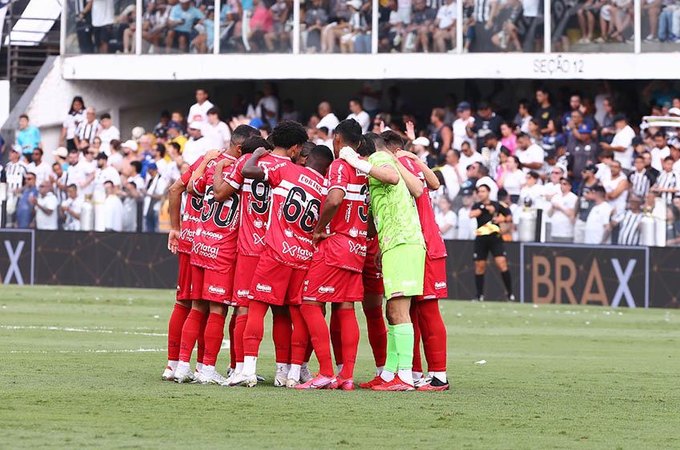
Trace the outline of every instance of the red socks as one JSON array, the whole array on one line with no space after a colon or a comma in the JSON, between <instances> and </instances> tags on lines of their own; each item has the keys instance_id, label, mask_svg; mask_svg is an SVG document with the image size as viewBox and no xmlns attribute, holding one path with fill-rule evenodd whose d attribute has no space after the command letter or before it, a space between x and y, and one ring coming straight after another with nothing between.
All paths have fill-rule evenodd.
<instances>
[{"instance_id":1,"label":"red socks","mask_svg":"<svg viewBox=\"0 0 680 450\"><path fill-rule=\"evenodd\" d=\"M192 352L198 338L204 334L201 329L205 316L198 309L191 309L185 321L182 329L180 349L179 360L185 362L190 362ZM199 345L200 356L203 356L201 349Z\"/></svg>"},{"instance_id":2,"label":"red socks","mask_svg":"<svg viewBox=\"0 0 680 450\"><path fill-rule=\"evenodd\" d=\"M168 361L178 361L179 359L182 330L185 321L191 310L190 308L176 302L169 320L168 329Z\"/></svg>"},{"instance_id":3,"label":"red socks","mask_svg":"<svg viewBox=\"0 0 680 450\"><path fill-rule=\"evenodd\" d=\"M447 334L445 325L438 306L438 299L421 301L417 303L418 309L419 322L422 334L423 344L429 372L446 372L447 346Z\"/></svg>"},{"instance_id":4,"label":"red socks","mask_svg":"<svg viewBox=\"0 0 680 450\"><path fill-rule=\"evenodd\" d=\"M205 344L205 349L203 361L203 365L215 366L216 360L220 350L224 335L225 317L218 313L210 313L207 322L204 334Z\"/></svg>"},{"instance_id":5,"label":"red socks","mask_svg":"<svg viewBox=\"0 0 680 450\"><path fill-rule=\"evenodd\" d=\"M207 323L208 316L207 314L202 316L202 320L200 325L199 334L197 340L197 363L203 363L205 347L205 343L204 334Z\"/></svg>"},{"instance_id":6,"label":"red socks","mask_svg":"<svg viewBox=\"0 0 680 450\"><path fill-rule=\"evenodd\" d=\"M310 345L310 340L309 333L299 306L290 306L289 309L293 326L293 330L291 340L291 356L290 363L292 364L301 365L308 360L307 353L308 348Z\"/></svg>"},{"instance_id":7,"label":"red socks","mask_svg":"<svg viewBox=\"0 0 680 450\"><path fill-rule=\"evenodd\" d=\"M288 312L278 311L273 310L273 328L272 330L275 349L276 363L290 364L290 360L292 331L292 323L291 318Z\"/></svg>"},{"instance_id":8,"label":"red socks","mask_svg":"<svg viewBox=\"0 0 680 450\"><path fill-rule=\"evenodd\" d=\"M247 320L248 320L248 315L238 315L235 320L234 335L233 341L231 343L231 347L233 348L235 357L235 362L240 363L244 362L244 349L243 338Z\"/></svg>"},{"instance_id":9,"label":"red socks","mask_svg":"<svg viewBox=\"0 0 680 450\"><path fill-rule=\"evenodd\" d=\"M337 315L341 331L341 338L343 361L342 359L343 366L341 372L337 375L344 379L353 379L354 369L360 336L359 329L354 309L337 309L332 312L332 316Z\"/></svg>"},{"instance_id":10,"label":"red socks","mask_svg":"<svg viewBox=\"0 0 680 450\"><path fill-rule=\"evenodd\" d=\"M419 325L418 312L417 302L413 300L410 307L410 311L409 311L414 330L414 343L413 354L412 371L423 373L421 354L420 349L421 333Z\"/></svg>"},{"instance_id":11,"label":"red socks","mask_svg":"<svg viewBox=\"0 0 680 450\"><path fill-rule=\"evenodd\" d=\"M387 353L387 330L383 316L382 306L378 306L373 308L364 309L367 325L369 342L374 356L376 367L383 367L385 364Z\"/></svg>"},{"instance_id":12,"label":"red socks","mask_svg":"<svg viewBox=\"0 0 680 450\"><path fill-rule=\"evenodd\" d=\"M269 308L269 304L253 300L249 302L249 310L243 336L243 340L244 356L248 356L257 357L259 352L259 347L263 337L264 329L264 318Z\"/></svg>"},{"instance_id":13,"label":"red socks","mask_svg":"<svg viewBox=\"0 0 680 450\"><path fill-rule=\"evenodd\" d=\"M229 324L229 330L230 352L230 368L233 369L235 368L236 358L234 346L234 334L236 319L236 311L234 310L231 317Z\"/></svg>"},{"instance_id":14,"label":"red socks","mask_svg":"<svg viewBox=\"0 0 680 450\"><path fill-rule=\"evenodd\" d=\"M343 354L343 350L341 334L341 326L339 317L336 313L331 313L330 324L330 337L336 364L337 365L343 364L344 360Z\"/></svg>"},{"instance_id":15,"label":"red socks","mask_svg":"<svg viewBox=\"0 0 680 450\"><path fill-rule=\"evenodd\" d=\"M319 374L329 377L333 377L334 373L332 362L330 346L330 337L321 306L319 305L301 304L300 311L308 328L312 343L319 362Z\"/></svg>"}]
</instances>

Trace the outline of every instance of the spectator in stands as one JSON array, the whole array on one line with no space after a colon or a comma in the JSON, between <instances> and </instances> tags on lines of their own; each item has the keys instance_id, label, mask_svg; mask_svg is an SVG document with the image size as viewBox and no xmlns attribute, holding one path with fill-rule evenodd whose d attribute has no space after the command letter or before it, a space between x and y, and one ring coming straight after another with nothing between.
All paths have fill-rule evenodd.
<instances>
[{"instance_id":1,"label":"spectator in stands","mask_svg":"<svg viewBox=\"0 0 680 450\"><path fill-rule=\"evenodd\" d=\"M98 52L104 54L109 52L109 40L112 36L112 29L115 17L114 4L114 0L91 0L91 14L92 32L94 40L94 45Z\"/></svg>"},{"instance_id":2,"label":"spectator in stands","mask_svg":"<svg viewBox=\"0 0 680 450\"><path fill-rule=\"evenodd\" d=\"M501 155L502 151L509 153L509 151L499 140L496 134L492 132L490 132L484 136L484 145L481 150L483 162L489 170L489 172L495 176L500 165Z\"/></svg>"},{"instance_id":3,"label":"spectator in stands","mask_svg":"<svg viewBox=\"0 0 680 450\"><path fill-rule=\"evenodd\" d=\"M421 51L426 53L429 52L429 42L435 27L434 24L437 14L435 9L428 7L425 0L413 0L413 8L411 16L411 22L404 28L402 38L402 52L415 52L420 47Z\"/></svg>"},{"instance_id":4,"label":"spectator in stands","mask_svg":"<svg viewBox=\"0 0 680 450\"><path fill-rule=\"evenodd\" d=\"M633 148L632 143L635 133L633 129L628 125L625 115L621 114L617 114L613 120L616 132L610 145L605 142L601 143L601 148L604 150L610 150L614 152L614 159L621 163L622 168L626 169L630 169L632 166Z\"/></svg>"},{"instance_id":5,"label":"spectator in stands","mask_svg":"<svg viewBox=\"0 0 680 450\"><path fill-rule=\"evenodd\" d=\"M597 152L597 148L594 142L592 142L591 128L584 122L582 113L578 110L573 110L570 115L569 119L565 125L565 130L567 134L566 155L571 178L576 184L576 190L581 179L581 175L582 171L587 165L595 162L595 156Z\"/></svg>"},{"instance_id":6,"label":"spectator in stands","mask_svg":"<svg viewBox=\"0 0 680 450\"><path fill-rule=\"evenodd\" d=\"M202 133L203 124L200 122L192 122L190 125L188 130L190 138L184 146L182 156L185 162L191 165L209 150L210 142L206 139L204 137Z\"/></svg>"},{"instance_id":7,"label":"spectator in stands","mask_svg":"<svg viewBox=\"0 0 680 450\"><path fill-rule=\"evenodd\" d=\"M36 175L36 183L39 187L45 181L49 181L53 175L53 172L50 164L49 164L43 160L43 150L40 148L35 148L32 153L31 162L27 165L26 170Z\"/></svg>"},{"instance_id":8,"label":"spectator in stands","mask_svg":"<svg viewBox=\"0 0 680 450\"><path fill-rule=\"evenodd\" d=\"M320 119L316 127L317 129L323 127L327 127L331 136L339 122L339 120L336 115L332 111L331 104L327 101L322 101L318 106L318 112Z\"/></svg>"},{"instance_id":9,"label":"spectator in stands","mask_svg":"<svg viewBox=\"0 0 680 450\"><path fill-rule=\"evenodd\" d=\"M24 185L24 180L27 173L26 166L21 160L20 150L15 146L11 146L9 150L8 161L4 167L2 172L3 178L7 184L7 198L6 203L7 225L9 227L13 226L16 220L15 215L17 211L17 202L22 194L22 189Z\"/></svg>"},{"instance_id":10,"label":"spectator in stands","mask_svg":"<svg viewBox=\"0 0 680 450\"><path fill-rule=\"evenodd\" d=\"M666 157L670 156L670 149L667 144L667 140L665 134L661 132L657 132L654 136L654 145L650 151L651 157L651 166L655 169L660 172L662 169L662 162Z\"/></svg>"},{"instance_id":11,"label":"spectator in stands","mask_svg":"<svg viewBox=\"0 0 680 450\"><path fill-rule=\"evenodd\" d=\"M671 206L673 199L680 190L680 175L673 170L674 159L669 156L663 159L662 168L663 170L650 191L662 197L667 206Z\"/></svg>"},{"instance_id":12,"label":"spectator in stands","mask_svg":"<svg viewBox=\"0 0 680 450\"><path fill-rule=\"evenodd\" d=\"M503 122L500 126L501 139L501 143L503 147L507 148L510 154L514 154L517 146L516 142L517 138L517 134L515 132L514 125L510 122Z\"/></svg>"},{"instance_id":13,"label":"spectator in stands","mask_svg":"<svg viewBox=\"0 0 680 450\"><path fill-rule=\"evenodd\" d=\"M62 169L65 169L68 165L66 161L66 159L68 155L68 150L64 147L58 147L53 153L54 163L60 165Z\"/></svg>"},{"instance_id":14,"label":"spectator in stands","mask_svg":"<svg viewBox=\"0 0 680 450\"><path fill-rule=\"evenodd\" d=\"M470 187L462 190L461 194L462 198L462 206L458 212L458 229L457 238L460 240L475 240L475 233L477 226L476 220L470 218L469 214L470 214L474 201L473 192Z\"/></svg>"},{"instance_id":15,"label":"spectator in stands","mask_svg":"<svg viewBox=\"0 0 680 450\"><path fill-rule=\"evenodd\" d=\"M530 112L530 104L528 100L523 99L518 102L518 111L513 123L518 127L520 132L525 133L529 133L529 124L532 119Z\"/></svg>"},{"instance_id":16,"label":"spectator in stands","mask_svg":"<svg viewBox=\"0 0 680 450\"><path fill-rule=\"evenodd\" d=\"M419 157L428 167L432 168L438 165L437 157L431 151L429 139L421 136L417 138L411 142L411 151Z\"/></svg>"},{"instance_id":17,"label":"spectator in stands","mask_svg":"<svg viewBox=\"0 0 680 450\"><path fill-rule=\"evenodd\" d=\"M175 143L179 145L180 149L180 153L184 151L184 147L188 139L182 132L182 128L180 124L174 121L170 121L168 125L167 135L168 143ZM136 151L136 142L134 151Z\"/></svg>"},{"instance_id":18,"label":"spectator in stands","mask_svg":"<svg viewBox=\"0 0 680 450\"><path fill-rule=\"evenodd\" d=\"M640 239L640 233L641 223L643 216L642 212L640 208L641 204L641 199L635 195L630 195L628 202L628 206L625 212L613 216L610 223L609 230L612 231L618 227L617 245L635 246L639 245Z\"/></svg>"},{"instance_id":19,"label":"spectator in stands","mask_svg":"<svg viewBox=\"0 0 680 450\"><path fill-rule=\"evenodd\" d=\"M605 189L600 186L596 186L591 189L594 203L589 213L586 221L584 241L585 244L603 244L607 242L609 236L610 222L614 209L609 203L605 201Z\"/></svg>"},{"instance_id":20,"label":"spectator in stands","mask_svg":"<svg viewBox=\"0 0 680 450\"><path fill-rule=\"evenodd\" d=\"M614 160L609 164L611 176L607 179L602 181L602 184L606 192L606 198L611 206L613 211L617 213L624 211L628 194L629 184L628 180L622 170L622 164L618 161Z\"/></svg>"},{"instance_id":21,"label":"spectator in stands","mask_svg":"<svg viewBox=\"0 0 680 450\"><path fill-rule=\"evenodd\" d=\"M467 168L476 162L483 163L483 158L480 153L475 151L470 143L466 141L462 143L459 161L461 166ZM467 176L463 178L467 179Z\"/></svg>"},{"instance_id":22,"label":"spectator in stands","mask_svg":"<svg viewBox=\"0 0 680 450\"><path fill-rule=\"evenodd\" d=\"M78 187L74 184L67 186L67 198L59 205L59 214L63 222L64 231L81 231L81 215L83 203L84 202L83 198L78 195Z\"/></svg>"},{"instance_id":23,"label":"spectator in stands","mask_svg":"<svg viewBox=\"0 0 680 450\"><path fill-rule=\"evenodd\" d=\"M223 121L221 120L219 108L214 106L207 111L207 124L206 129L210 130L212 134L216 136L219 144L219 148L226 148L229 144L231 137L231 132L228 125Z\"/></svg>"},{"instance_id":24,"label":"spectator in stands","mask_svg":"<svg viewBox=\"0 0 680 450\"><path fill-rule=\"evenodd\" d=\"M35 199L38 197L38 190L36 187L36 174L29 172L24 177L25 182L17 202L16 211L16 224L17 228L24 229L30 228L33 220Z\"/></svg>"},{"instance_id":25,"label":"spectator in stands","mask_svg":"<svg viewBox=\"0 0 680 450\"><path fill-rule=\"evenodd\" d=\"M574 243L585 243L585 227L588 215L594 204L594 196L592 192L593 188L599 185L599 182L595 175L598 170L594 163L586 167L582 172L582 182L578 190L578 200L576 220L574 231Z\"/></svg>"},{"instance_id":26,"label":"spectator in stands","mask_svg":"<svg viewBox=\"0 0 680 450\"><path fill-rule=\"evenodd\" d=\"M432 111L430 116L429 139L440 162L444 160L448 151L451 149L455 138L450 126L444 123L445 111L443 108L434 108Z\"/></svg>"},{"instance_id":27,"label":"spectator in stands","mask_svg":"<svg viewBox=\"0 0 680 450\"><path fill-rule=\"evenodd\" d=\"M494 133L496 137L500 135L500 126L503 122L503 119L493 111L489 103L485 102L479 102L477 113L475 117L474 124L471 128L476 137L476 148L481 149L484 145L485 141L484 140L486 135L490 133Z\"/></svg>"},{"instance_id":28,"label":"spectator in stands","mask_svg":"<svg viewBox=\"0 0 680 450\"><path fill-rule=\"evenodd\" d=\"M515 153L521 165L526 173L532 170L540 170L544 163L544 151L539 145L532 143L528 134L520 133L517 140L517 149Z\"/></svg>"},{"instance_id":29,"label":"spectator in stands","mask_svg":"<svg viewBox=\"0 0 680 450\"><path fill-rule=\"evenodd\" d=\"M596 17L599 13L601 8L605 3L605 0L586 0L577 11L577 15L578 19L581 37L578 42L582 44L590 43L593 41L595 28Z\"/></svg>"},{"instance_id":30,"label":"spectator in stands","mask_svg":"<svg viewBox=\"0 0 680 450\"><path fill-rule=\"evenodd\" d=\"M97 135L101 140L101 144L100 151L102 151L108 155L110 155L110 142L113 140L120 140L120 133L118 129L113 125L111 117L109 113L105 113L100 116L100 127Z\"/></svg>"},{"instance_id":31,"label":"spectator in stands","mask_svg":"<svg viewBox=\"0 0 680 450\"><path fill-rule=\"evenodd\" d=\"M600 21L601 37L595 40L596 42L603 43L608 41L625 42L628 36L627 31L632 26L633 14L633 0L611 0L600 9Z\"/></svg>"},{"instance_id":32,"label":"spectator in stands","mask_svg":"<svg viewBox=\"0 0 680 450\"><path fill-rule=\"evenodd\" d=\"M557 130L557 113L551 102L550 93L544 88L540 88L536 90L536 101L538 106L533 116L537 119L540 128L540 132L544 137L556 135Z\"/></svg>"},{"instance_id":33,"label":"spectator in stands","mask_svg":"<svg viewBox=\"0 0 680 450\"><path fill-rule=\"evenodd\" d=\"M276 86L270 82L265 82L263 86L263 96L259 101L257 106L260 112L259 117L266 121L272 129L275 127L278 121L279 113L279 101Z\"/></svg>"},{"instance_id":34,"label":"spectator in stands","mask_svg":"<svg viewBox=\"0 0 680 450\"><path fill-rule=\"evenodd\" d=\"M104 218L103 222L105 227L105 231L112 232L110 231L118 232L123 231L123 204L120 198L116 193L116 188L111 181L106 181L104 185L106 197L103 209Z\"/></svg>"},{"instance_id":35,"label":"spectator in stands","mask_svg":"<svg viewBox=\"0 0 680 450\"><path fill-rule=\"evenodd\" d=\"M27 114L21 114L19 118L18 130L16 132L16 144L21 150L22 154L26 160L26 161L30 163L32 159L32 154L34 149L41 147L41 135L39 129L29 123L29 118Z\"/></svg>"},{"instance_id":36,"label":"spectator in stands","mask_svg":"<svg viewBox=\"0 0 680 450\"><path fill-rule=\"evenodd\" d=\"M631 194L639 197L640 198L645 198L647 194L656 181L656 178L652 172L645 167L644 157L641 155L636 155L634 159L634 167L628 176Z\"/></svg>"},{"instance_id":37,"label":"spectator in stands","mask_svg":"<svg viewBox=\"0 0 680 450\"><path fill-rule=\"evenodd\" d=\"M179 0L178 4L172 6L167 23L169 30L166 37L165 46L166 53L169 53L172 48L178 48L180 52L186 53L191 39L194 26L198 21L202 21L205 17L203 13L197 8L191 4L191 0Z\"/></svg>"},{"instance_id":38,"label":"spectator in stands","mask_svg":"<svg viewBox=\"0 0 680 450\"><path fill-rule=\"evenodd\" d=\"M456 44L457 5L456 0L445 0L438 9L435 21L435 28L433 36L434 48L434 52L444 53L455 50Z\"/></svg>"},{"instance_id":39,"label":"spectator in stands","mask_svg":"<svg viewBox=\"0 0 680 450\"><path fill-rule=\"evenodd\" d=\"M541 208L544 206L543 197L543 185L539 184L540 176L536 171L530 170L525 176L525 183L520 191L519 202L520 205L531 206L537 208Z\"/></svg>"},{"instance_id":40,"label":"spectator in stands","mask_svg":"<svg viewBox=\"0 0 680 450\"><path fill-rule=\"evenodd\" d=\"M572 184L568 178L564 177L559 180L560 187L560 191L550 199L550 207L547 212L550 217L551 231L551 241L556 242L571 243L574 239L574 222L578 200L578 198L572 191Z\"/></svg>"},{"instance_id":41,"label":"spectator in stands","mask_svg":"<svg viewBox=\"0 0 680 450\"><path fill-rule=\"evenodd\" d=\"M59 143L61 146L65 146L67 150L76 149L75 137L77 128L80 122L85 121L85 106L82 97L78 96L75 96L72 101L71 106L63 123Z\"/></svg>"},{"instance_id":42,"label":"spectator in stands","mask_svg":"<svg viewBox=\"0 0 680 450\"><path fill-rule=\"evenodd\" d=\"M451 210L451 204L449 200L446 196L441 196L438 201L437 206L437 211L435 216L435 220L438 226L443 239L448 240L456 239L457 217L456 213Z\"/></svg>"},{"instance_id":43,"label":"spectator in stands","mask_svg":"<svg viewBox=\"0 0 680 450\"><path fill-rule=\"evenodd\" d=\"M189 110L188 117L189 122L207 122L207 115L209 110L215 106L210 102L209 98L209 94L205 88L200 88L196 90L195 95L196 102L191 106Z\"/></svg>"},{"instance_id":44,"label":"spectator in stands","mask_svg":"<svg viewBox=\"0 0 680 450\"><path fill-rule=\"evenodd\" d=\"M447 153L445 163L440 169L444 179L446 188L446 193L449 200L453 202L459 192L461 184L466 180L466 169L459 163L460 153L456 150L451 149Z\"/></svg>"},{"instance_id":45,"label":"spectator in stands","mask_svg":"<svg viewBox=\"0 0 680 450\"><path fill-rule=\"evenodd\" d=\"M167 182L161 175L156 164L152 163L148 166L147 181L144 197L143 213L145 220L145 232L158 232L158 218L160 210L161 202L165 195L168 187Z\"/></svg>"},{"instance_id":46,"label":"spectator in stands","mask_svg":"<svg viewBox=\"0 0 680 450\"><path fill-rule=\"evenodd\" d=\"M349 107L350 113L347 117L347 119L353 119L361 125L363 134L367 133L371 122L369 114L363 110L362 104L360 98L352 98L349 102Z\"/></svg>"},{"instance_id":47,"label":"spectator in stands","mask_svg":"<svg viewBox=\"0 0 680 450\"><path fill-rule=\"evenodd\" d=\"M89 148L85 148L82 153L83 155L75 168L82 174L83 179L79 185L79 190L80 194L85 196L89 199L92 195L94 191L94 180L96 173L97 165L95 159L97 155L97 151Z\"/></svg>"},{"instance_id":48,"label":"spectator in stands","mask_svg":"<svg viewBox=\"0 0 680 450\"><path fill-rule=\"evenodd\" d=\"M126 183L124 183L122 192L123 214L122 220L123 224L123 231L134 232L141 231L141 223L138 219L138 213L140 213L139 206L144 198L144 188L145 184L143 179L140 174L142 169L142 163L136 160L131 162L128 170Z\"/></svg>"},{"instance_id":49,"label":"spectator in stands","mask_svg":"<svg viewBox=\"0 0 680 450\"><path fill-rule=\"evenodd\" d=\"M669 1L665 1L659 17L659 24L658 37L660 41L667 42L678 42L680 39L680 10L676 2Z\"/></svg>"},{"instance_id":50,"label":"spectator in stands","mask_svg":"<svg viewBox=\"0 0 680 450\"><path fill-rule=\"evenodd\" d=\"M254 7L250 21L248 30L246 51L250 51L251 46L253 51L260 51L261 48L267 48L266 45L265 36L271 34L274 29L274 18L272 13L263 0L253 0ZM273 51L273 48L269 51Z\"/></svg>"},{"instance_id":51,"label":"spectator in stands","mask_svg":"<svg viewBox=\"0 0 680 450\"><path fill-rule=\"evenodd\" d=\"M511 155L507 157L507 158L503 168L504 169L501 176L496 178L499 187L505 189L510 196L512 203L518 203L521 190L526 182L526 178L524 173L520 168L520 164L517 156Z\"/></svg>"},{"instance_id":52,"label":"spectator in stands","mask_svg":"<svg viewBox=\"0 0 680 450\"><path fill-rule=\"evenodd\" d=\"M321 33L322 31L328 23L328 13L322 3L322 0L312 0L310 5L305 6L304 20L306 27L306 45L305 45L307 53L317 53L322 51L321 38Z\"/></svg>"},{"instance_id":53,"label":"spectator in stands","mask_svg":"<svg viewBox=\"0 0 680 450\"><path fill-rule=\"evenodd\" d=\"M39 195L30 197L30 201L33 205L35 209L35 228L39 230L58 230L58 201L51 189L51 182L46 180L39 185Z\"/></svg>"},{"instance_id":54,"label":"spectator in stands","mask_svg":"<svg viewBox=\"0 0 680 450\"><path fill-rule=\"evenodd\" d=\"M269 52L274 52L278 50L284 52L289 51L291 46L292 16L292 4L287 0L277 0L270 8L273 20L273 27L271 31L264 35L264 39L266 47Z\"/></svg>"},{"instance_id":55,"label":"spectator in stands","mask_svg":"<svg viewBox=\"0 0 680 450\"><path fill-rule=\"evenodd\" d=\"M171 7L166 4L166 0L155 0L147 3L142 19L142 38L148 46L148 53L154 53L161 48L167 29L167 23L171 9ZM133 27L129 27L125 32L129 45L124 45L125 52L134 52L134 36Z\"/></svg>"},{"instance_id":56,"label":"spectator in stands","mask_svg":"<svg viewBox=\"0 0 680 450\"><path fill-rule=\"evenodd\" d=\"M96 118L96 110L92 107L88 107L86 110L85 119L79 123L76 129L74 140L77 149L82 150L88 147L93 142L94 138L98 135L100 128L99 122Z\"/></svg>"},{"instance_id":57,"label":"spectator in stands","mask_svg":"<svg viewBox=\"0 0 680 450\"><path fill-rule=\"evenodd\" d=\"M491 41L495 47L503 51L522 51L522 45L519 39L517 25L522 16L522 3L518 0L507 0L500 8L496 23L501 25L495 26L496 32L491 38Z\"/></svg>"}]
</instances>

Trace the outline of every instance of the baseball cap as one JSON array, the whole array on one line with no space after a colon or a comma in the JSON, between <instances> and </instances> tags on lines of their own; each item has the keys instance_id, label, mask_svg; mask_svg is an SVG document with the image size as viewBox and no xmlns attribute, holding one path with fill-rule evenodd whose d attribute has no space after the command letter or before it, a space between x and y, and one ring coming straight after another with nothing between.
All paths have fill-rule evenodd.
<instances>
[{"instance_id":1,"label":"baseball cap","mask_svg":"<svg viewBox=\"0 0 680 450\"><path fill-rule=\"evenodd\" d=\"M174 121L169 121L167 127L168 129L173 128L181 131L182 127L178 122Z\"/></svg>"},{"instance_id":2,"label":"baseball cap","mask_svg":"<svg viewBox=\"0 0 680 450\"><path fill-rule=\"evenodd\" d=\"M460 102L457 107L457 111L461 112L459 111L471 110L471 106L469 102L462 101L464 102Z\"/></svg>"},{"instance_id":3,"label":"baseball cap","mask_svg":"<svg viewBox=\"0 0 680 450\"><path fill-rule=\"evenodd\" d=\"M21 153L22 150L21 150L20 146L16 145L12 145L9 150L17 153Z\"/></svg>"},{"instance_id":4,"label":"baseball cap","mask_svg":"<svg viewBox=\"0 0 680 450\"><path fill-rule=\"evenodd\" d=\"M68 155L68 150L64 147L58 147L53 153L53 155L62 158L66 158Z\"/></svg>"},{"instance_id":5,"label":"baseball cap","mask_svg":"<svg viewBox=\"0 0 680 450\"><path fill-rule=\"evenodd\" d=\"M264 123L259 117L255 117L250 121L249 126L258 129L264 125Z\"/></svg>"},{"instance_id":6,"label":"baseball cap","mask_svg":"<svg viewBox=\"0 0 680 450\"><path fill-rule=\"evenodd\" d=\"M623 114L619 114L621 113L617 114L616 114L613 119L613 122L624 121L626 120L626 116Z\"/></svg>"},{"instance_id":7,"label":"baseball cap","mask_svg":"<svg viewBox=\"0 0 680 450\"><path fill-rule=\"evenodd\" d=\"M674 108L670 108L668 112L669 115L680 116L680 108L676 107L672 107Z\"/></svg>"},{"instance_id":8,"label":"baseball cap","mask_svg":"<svg viewBox=\"0 0 680 450\"><path fill-rule=\"evenodd\" d=\"M677 138L679 137L673 137L675 138L671 138L668 142L668 146L671 147L673 147L677 149L680 149L680 139Z\"/></svg>"},{"instance_id":9,"label":"baseball cap","mask_svg":"<svg viewBox=\"0 0 680 450\"><path fill-rule=\"evenodd\" d=\"M347 4L348 5L358 10L361 9L362 3L362 1L360 0L350 0L346 2Z\"/></svg>"},{"instance_id":10,"label":"baseball cap","mask_svg":"<svg viewBox=\"0 0 680 450\"><path fill-rule=\"evenodd\" d=\"M122 144L121 147L129 148L130 149L135 152L138 150L138 146L136 141L132 140L128 140Z\"/></svg>"},{"instance_id":11,"label":"baseball cap","mask_svg":"<svg viewBox=\"0 0 680 450\"><path fill-rule=\"evenodd\" d=\"M157 164L154 161L147 166L147 170L158 170Z\"/></svg>"},{"instance_id":12,"label":"baseball cap","mask_svg":"<svg viewBox=\"0 0 680 450\"><path fill-rule=\"evenodd\" d=\"M424 137L419 137L412 141L413 146L414 145L419 145L424 147L428 147L430 144L430 142L428 138Z\"/></svg>"},{"instance_id":13,"label":"baseball cap","mask_svg":"<svg viewBox=\"0 0 680 450\"><path fill-rule=\"evenodd\" d=\"M189 129L202 130L203 128L202 123L198 121L194 121L190 123L189 128Z\"/></svg>"},{"instance_id":14,"label":"baseball cap","mask_svg":"<svg viewBox=\"0 0 680 450\"><path fill-rule=\"evenodd\" d=\"M179 3L187 3L191 0L179 0Z\"/></svg>"},{"instance_id":15,"label":"baseball cap","mask_svg":"<svg viewBox=\"0 0 680 450\"><path fill-rule=\"evenodd\" d=\"M460 193L464 196L469 196L473 195L473 189L470 187L466 187L462 189L461 189Z\"/></svg>"},{"instance_id":16,"label":"baseball cap","mask_svg":"<svg viewBox=\"0 0 680 450\"><path fill-rule=\"evenodd\" d=\"M594 164L590 164L586 166L585 166L583 170L584 171L589 171L593 173L593 174L597 173L598 169L598 167Z\"/></svg>"}]
</instances>

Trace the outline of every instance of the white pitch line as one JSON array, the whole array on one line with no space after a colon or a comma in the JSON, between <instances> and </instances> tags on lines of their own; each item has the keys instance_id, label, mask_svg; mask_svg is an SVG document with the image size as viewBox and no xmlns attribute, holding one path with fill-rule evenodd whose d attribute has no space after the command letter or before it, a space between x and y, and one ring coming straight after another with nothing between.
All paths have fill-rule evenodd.
<instances>
[{"instance_id":1,"label":"white pitch line","mask_svg":"<svg viewBox=\"0 0 680 450\"><path fill-rule=\"evenodd\" d=\"M96 328L79 328L67 327L45 326L22 326L0 325L0 329L13 330L35 330L54 331L65 332L88 333L113 334L134 335L156 337L167 337L167 333L154 333L146 332L124 331Z\"/></svg>"},{"instance_id":2,"label":"white pitch line","mask_svg":"<svg viewBox=\"0 0 680 450\"><path fill-rule=\"evenodd\" d=\"M74 350L61 350L51 351L39 350L33 351L29 350L25 351L17 350L13 350L5 353L10 354L70 354L93 353L99 354L104 353L145 353L166 352L168 349L158 348L141 348L137 349L115 349L111 350L107 349L96 349Z\"/></svg>"}]
</instances>

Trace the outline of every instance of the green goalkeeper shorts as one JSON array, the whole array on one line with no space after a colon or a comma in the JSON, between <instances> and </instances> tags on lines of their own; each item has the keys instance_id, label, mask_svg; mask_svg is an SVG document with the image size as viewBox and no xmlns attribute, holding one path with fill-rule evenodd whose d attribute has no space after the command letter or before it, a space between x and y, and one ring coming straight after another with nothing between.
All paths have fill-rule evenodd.
<instances>
[{"instance_id":1,"label":"green goalkeeper shorts","mask_svg":"<svg viewBox=\"0 0 680 450\"><path fill-rule=\"evenodd\" d=\"M425 248L420 245L412 244L403 244L397 246L382 254L382 263L383 279L385 291L385 297L388 299L399 297L409 297L423 295L424 271L426 252Z\"/></svg>"}]
</instances>

